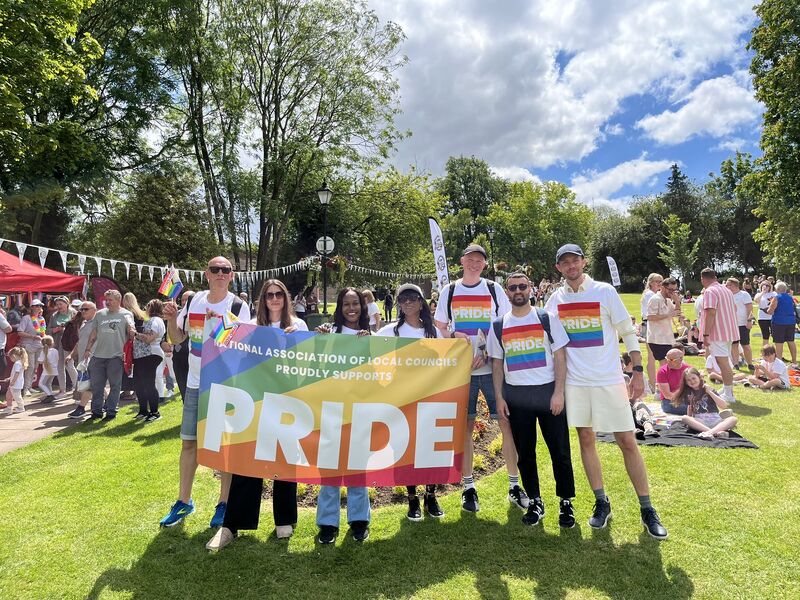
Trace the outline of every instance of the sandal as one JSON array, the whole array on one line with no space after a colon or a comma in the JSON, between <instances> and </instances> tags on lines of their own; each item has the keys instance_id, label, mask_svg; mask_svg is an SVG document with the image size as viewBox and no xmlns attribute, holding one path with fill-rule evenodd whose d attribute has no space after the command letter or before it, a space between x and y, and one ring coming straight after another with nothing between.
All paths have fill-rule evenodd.
<instances>
[{"instance_id":1,"label":"sandal","mask_svg":"<svg viewBox=\"0 0 800 600\"><path fill-rule=\"evenodd\" d=\"M727 431L721 431L714 434L714 437L722 439L728 439L729 437L729 432Z\"/></svg>"},{"instance_id":2,"label":"sandal","mask_svg":"<svg viewBox=\"0 0 800 600\"><path fill-rule=\"evenodd\" d=\"M697 434L697 437L701 439L713 439L714 435L709 432L711 431L704 431Z\"/></svg>"}]
</instances>

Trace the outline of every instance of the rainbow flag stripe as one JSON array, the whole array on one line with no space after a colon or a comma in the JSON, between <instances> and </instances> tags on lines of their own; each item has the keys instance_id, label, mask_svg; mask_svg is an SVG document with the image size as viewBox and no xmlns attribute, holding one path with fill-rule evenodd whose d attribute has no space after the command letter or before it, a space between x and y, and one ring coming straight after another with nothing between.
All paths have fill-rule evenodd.
<instances>
[{"instance_id":1,"label":"rainbow flag stripe","mask_svg":"<svg viewBox=\"0 0 800 600\"><path fill-rule=\"evenodd\" d=\"M237 317L230 312L226 312L228 313L220 317L212 332L211 336L217 344L224 345L239 324Z\"/></svg>"},{"instance_id":2,"label":"rainbow flag stripe","mask_svg":"<svg viewBox=\"0 0 800 600\"><path fill-rule=\"evenodd\" d=\"M184 287L177 274L177 271L170 269L165 276L159 288L158 293L172 299L178 298Z\"/></svg>"},{"instance_id":3,"label":"rainbow flag stripe","mask_svg":"<svg viewBox=\"0 0 800 600\"><path fill-rule=\"evenodd\" d=\"M502 334L505 353L506 368L509 372L535 368L547 367L546 354L544 343L544 331L541 324L528 324L504 329Z\"/></svg>"},{"instance_id":4,"label":"rainbow flag stripe","mask_svg":"<svg viewBox=\"0 0 800 600\"><path fill-rule=\"evenodd\" d=\"M599 302L575 302L558 305L559 318L567 333L570 340L568 346L574 348L581 348L602 346L604 342L603 332Z\"/></svg>"},{"instance_id":5,"label":"rainbow flag stripe","mask_svg":"<svg viewBox=\"0 0 800 600\"><path fill-rule=\"evenodd\" d=\"M479 330L483 330L485 334L488 333L491 321L492 301L491 297L488 293L487 295L454 295L451 306L452 316L455 326L455 331L464 333L471 336L477 335Z\"/></svg>"},{"instance_id":6,"label":"rainbow flag stripe","mask_svg":"<svg viewBox=\"0 0 800 600\"><path fill-rule=\"evenodd\" d=\"M205 313L192 313L190 312L188 320L189 329L188 334L190 341L190 353L195 356L200 357L202 354L203 339L206 316Z\"/></svg>"}]
</instances>

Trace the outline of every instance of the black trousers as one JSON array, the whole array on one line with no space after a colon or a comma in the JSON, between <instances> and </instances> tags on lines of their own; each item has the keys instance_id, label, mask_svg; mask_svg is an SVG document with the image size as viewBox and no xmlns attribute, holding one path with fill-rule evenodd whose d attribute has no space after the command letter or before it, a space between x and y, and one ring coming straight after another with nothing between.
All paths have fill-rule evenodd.
<instances>
[{"instance_id":1,"label":"black trousers","mask_svg":"<svg viewBox=\"0 0 800 600\"><path fill-rule=\"evenodd\" d=\"M425 494L435 494L435 488L436 488L435 484L429 484L425 486ZM407 486L408 495L412 496L416 496L416 486Z\"/></svg>"},{"instance_id":2,"label":"black trousers","mask_svg":"<svg viewBox=\"0 0 800 600\"><path fill-rule=\"evenodd\" d=\"M537 431L536 426L537 420L551 457L557 495L562 498L573 498L575 494L574 476L572 467L568 428L565 410L555 417L550 411L550 402L554 387L554 383L535 386L518 386L504 385L504 397L508 406L511 429L518 456L518 466L524 489L530 498L540 497L540 489L536 458Z\"/></svg>"},{"instance_id":3,"label":"black trousers","mask_svg":"<svg viewBox=\"0 0 800 600\"><path fill-rule=\"evenodd\" d=\"M5 348L0 349L0 379L4 379L6 374L7 365L7 361L5 353ZM7 384L0 384L0 393L5 394L7 388ZM0 397L0 401L4 401L4 399Z\"/></svg>"},{"instance_id":4,"label":"black trousers","mask_svg":"<svg viewBox=\"0 0 800 600\"><path fill-rule=\"evenodd\" d=\"M187 339L179 345L174 345L173 360L173 367L180 392L182 400L186 398L186 391L189 368L188 364L189 356L189 349L190 341Z\"/></svg>"},{"instance_id":5,"label":"black trousers","mask_svg":"<svg viewBox=\"0 0 800 600\"><path fill-rule=\"evenodd\" d=\"M158 405L159 397L155 382L155 375L158 367L161 363L163 359L157 355L149 355L139 359L134 359L134 387L139 405L139 414L154 414L158 413Z\"/></svg>"},{"instance_id":6,"label":"black trousers","mask_svg":"<svg viewBox=\"0 0 800 600\"><path fill-rule=\"evenodd\" d=\"M768 343L769 339L771 335L771 325L772 321L769 319L759 319L758 322L762 336L764 344Z\"/></svg>"},{"instance_id":7,"label":"black trousers","mask_svg":"<svg viewBox=\"0 0 800 600\"><path fill-rule=\"evenodd\" d=\"M232 478L230 490L223 526L233 530L254 530L258 528L261 500L263 488L263 479L234 474ZM297 483L273 480L273 515L276 526L293 525L297 522L298 515L297 506Z\"/></svg>"}]
</instances>

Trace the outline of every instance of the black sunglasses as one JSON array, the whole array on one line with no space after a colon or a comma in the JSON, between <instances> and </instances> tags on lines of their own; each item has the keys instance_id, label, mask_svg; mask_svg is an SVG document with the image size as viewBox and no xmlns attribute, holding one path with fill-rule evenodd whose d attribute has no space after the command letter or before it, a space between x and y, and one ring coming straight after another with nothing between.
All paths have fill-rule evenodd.
<instances>
[{"instance_id":1,"label":"black sunglasses","mask_svg":"<svg viewBox=\"0 0 800 600\"><path fill-rule=\"evenodd\" d=\"M398 303L411 303L417 301L421 299L418 295L414 294L410 294L408 295L402 295L398 297Z\"/></svg>"},{"instance_id":2,"label":"black sunglasses","mask_svg":"<svg viewBox=\"0 0 800 600\"><path fill-rule=\"evenodd\" d=\"M220 271L224 274L229 274L232 272L232 268L230 267L211 266L207 268L212 274L216 274L220 273Z\"/></svg>"},{"instance_id":3,"label":"black sunglasses","mask_svg":"<svg viewBox=\"0 0 800 600\"><path fill-rule=\"evenodd\" d=\"M280 298L284 298L284 293L283 291L280 291L276 292L265 292L263 296L269 300Z\"/></svg>"},{"instance_id":4,"label":"black sunglasses","mask_svg":"<svg viewBox=\"0 0 800 600\"><path fill-rule=\"evenodd\" d=\"M513 285L508 285L507 288L509 291L514 292L518 290L520 291L524 291L528 289L528 284L511 284Z\"/></svg>"}]
</instances>

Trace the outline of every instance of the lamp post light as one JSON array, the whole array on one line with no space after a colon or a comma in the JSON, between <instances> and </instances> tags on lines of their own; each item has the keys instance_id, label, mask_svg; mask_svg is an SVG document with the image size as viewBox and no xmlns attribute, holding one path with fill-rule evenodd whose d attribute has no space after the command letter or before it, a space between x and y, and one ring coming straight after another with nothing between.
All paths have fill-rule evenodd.
<instances>
[{"instance_id":1,"label":"lamp post light","mask_svg":"<svg viewBox=\"0 0 800 600\"><path fill-rule=\"evenodd\" d=\"M521 255L521 263L524 267L525 257L525 253L526 243L525 239L520 241Z\"/></svg>"},{"instance_id":2,"label":"lamp post light","mask_svg":"<svg viewBox=\"0 0 800 600\"><path fill-rule=\"evenodd\" d=\"M327 234L327 209L332 197L332 191L329 189L325 180L323 180L322 187L317 192L321 204L323 208L323 259L323 315L328 315L327 308L327 257L328 253Z\"/></svg>"},{"instance_id":3,"label":"lamp post light","mask_svg":"<svg viewBox=\"0 0 800 600\"><path fill-rule=\"evenodd\" d=\"M496 273L494 260L493 256L494 252L493 247L494 234L495 232L493 226L489 225L487 228L487 234L489 239L490 247L490 256L491 270L492 280L495 281L496 279Z\"/></svg>"}]
</instances>

